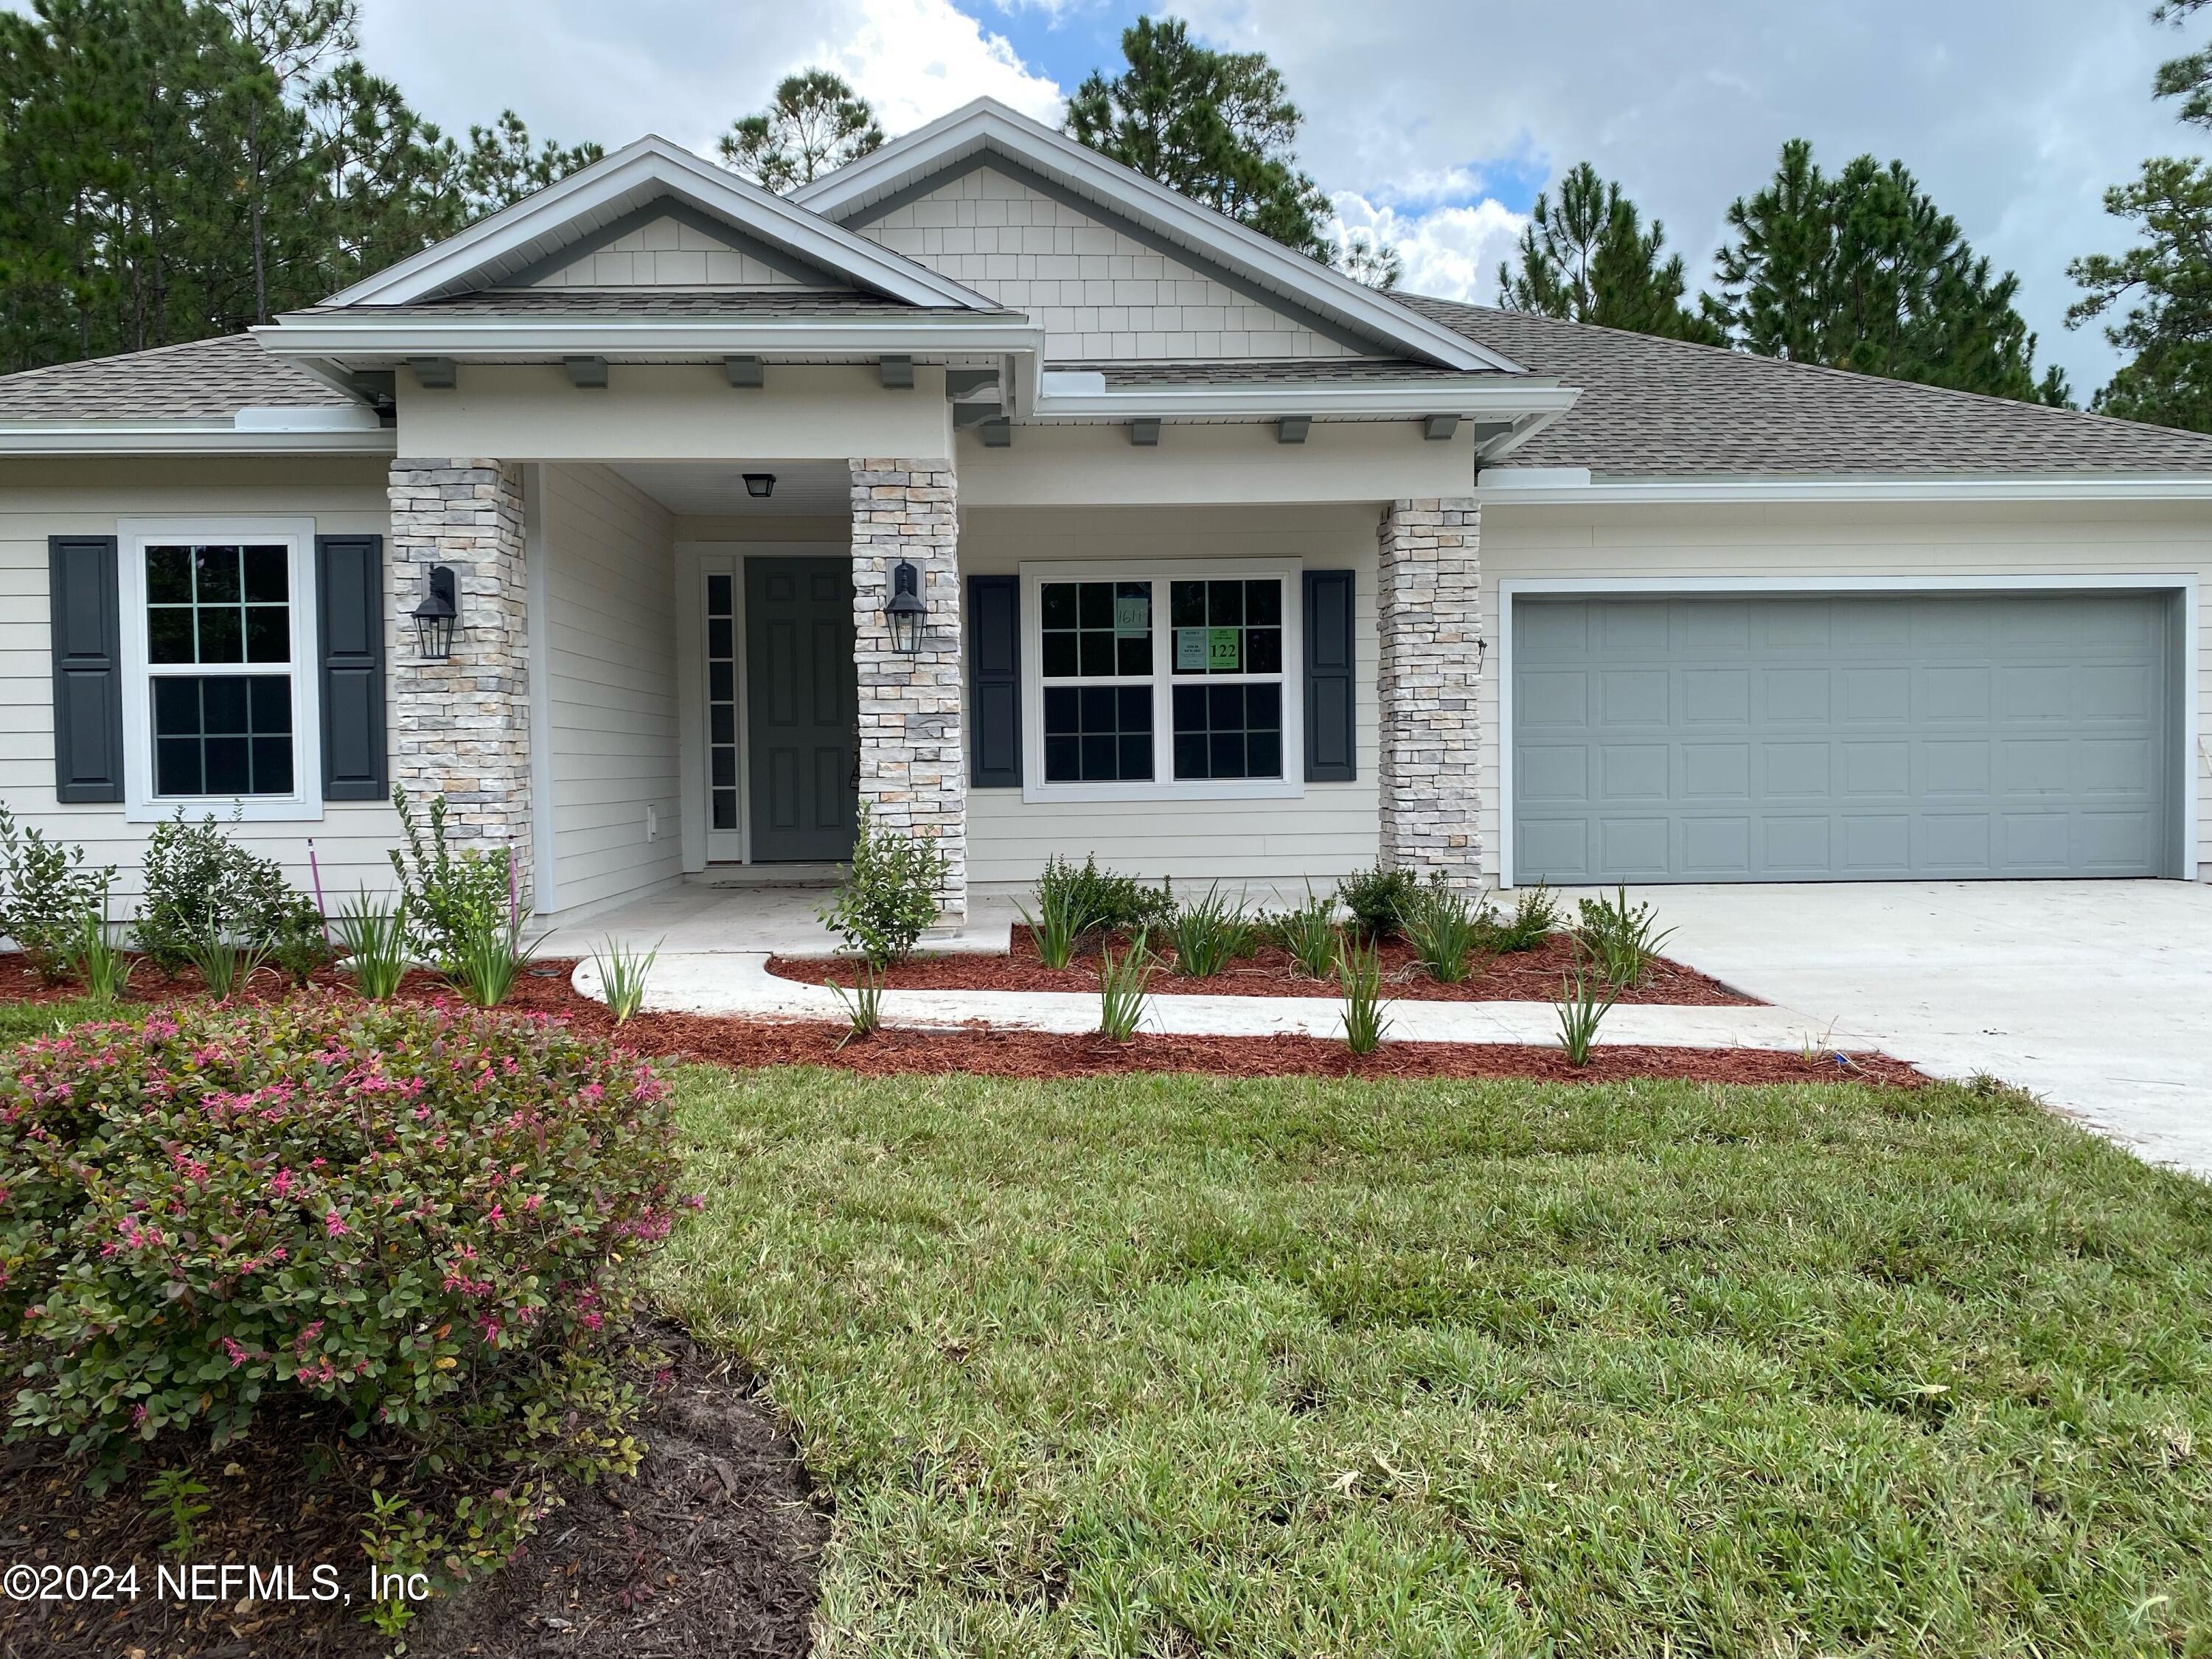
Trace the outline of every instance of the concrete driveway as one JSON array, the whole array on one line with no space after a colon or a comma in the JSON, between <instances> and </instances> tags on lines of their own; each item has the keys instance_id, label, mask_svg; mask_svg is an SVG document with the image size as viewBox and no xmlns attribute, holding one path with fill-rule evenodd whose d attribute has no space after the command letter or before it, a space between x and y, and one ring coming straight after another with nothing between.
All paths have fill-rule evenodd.
<instances>
[{"instance_id":1,"label":"concrete driveway","mask_svg":"<svg viewBox=\"0 0 2212 1659\"><path fill-rule=\"evenodd\" d=\"M2212 885L2168 881L2060 881L1659 887L1630 890L1676 930L1667 953L1741 989L1799 1012L1816 1031L1833 1023L1837 1040L1876 1047L1939 1075L1964 1078L1982 1071L2023 1086L2154 1160L2212 1175Z\"/></svg>"}]
</instances>

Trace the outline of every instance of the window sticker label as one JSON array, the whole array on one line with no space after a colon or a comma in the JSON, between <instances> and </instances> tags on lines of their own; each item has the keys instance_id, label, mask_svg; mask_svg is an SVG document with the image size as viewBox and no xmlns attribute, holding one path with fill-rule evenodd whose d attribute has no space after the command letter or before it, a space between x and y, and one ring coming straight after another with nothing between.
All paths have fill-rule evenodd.
<instances>
[{"instance_id":1,"label":"window sticker label","mask_svg":"<svg viewBox=\"0 0 2212 1659\"><path fill-rule=\"evenodd\" d=\"M1242 629L1234 626L1209 628L1206 666L1210 672L1239 672Z\"/></svg>"},{"instance_id":2,"label":"window sticker label","mask_svg":"<svg viewBox=\"0 0 2212 1659\"><path fill-rule=\"evenodd\" d=\"M1115 631L1118 638L1142 638L1150 632L1150 594L1140 593L1133 595L1118 595L1115 599Z\"/></svg>"},{"instance_id":3,"label":"window sticker label","mask_svg":"<svg viewBox=\"0 0 2212 1659\"><path fill-rule=\"evenodd\" d=\"M1178 672L1204 672L1207 667L1209 629L1202 627L1184 627L1175 629L1176 650L1176 667Z\"/></svg>"}]
</instances>

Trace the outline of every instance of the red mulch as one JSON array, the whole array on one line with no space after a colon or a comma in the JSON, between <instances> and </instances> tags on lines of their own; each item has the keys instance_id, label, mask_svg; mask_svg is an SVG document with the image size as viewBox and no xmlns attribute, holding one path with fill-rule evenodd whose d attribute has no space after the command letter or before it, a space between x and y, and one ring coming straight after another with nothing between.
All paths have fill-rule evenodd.
<instances>
[{"instance_id":1,"label":"red mulch","mask_svg":"<svg viewBox=\"0 0 2212 1659\"><path fill-rule=\"evenodd\" d=\"M1205 1037L1143 1034L1125 1046L1094 1035L1073 1036L975 1026L936 1030L886 1030L868 1039L851 1039L845 1026L835 1023L757 1020L679 1013L643 1013L617 1029L605 1005L577 994L569 984L574 962L547 960L526 971L507 1007L556 1016L649 1057L745 1068L815 1064L872 1075L967 1073L1027 1079L1175 1072L1240 1077L1294 1075L1333 1078L1522 1078L1536 1080L1601 1082L1655 1077L1719 1083L1771 1084L1848 1078L1887 1086L1917 1087L1927 1079L1910 1066L1875 1053L1808 1060L1792 1052L1601 1044L1586 1067L1572 1067L1556 1046L1487 1043L1387 1043L1376 1053L1356 1058L1337 1040L1297 1036ZM173 981L142 964L132 988L149 1002L179 1001L200 994L189 969ZM416 1002L450 998L452 992L434 974L409 975L400 996ZM36 984L15 961L0 958L0 999ZM275 975L264 971L254 983L257 1001L283 994ZM345 981L325 972L316 981L337 987Z\"/></svg>"},{"instance_id":2,"label":"red mulch","mask_svg":"<svg viewBox=\"0 0 2212 1659\"><path fill-rule=\"evenodd\" d=\"M1413 947L1402 939L1385 939L1378 947L1387 995L1395 1000L1462 1001L1555 1001L1565 979L1580 965L1572 939L1555 933L1535 950L1482 959L1465 982L1443 985L1429 977L1414 961ZM1007 955L918 957L890 970L885 982L890 988L1072 992L1095 994L1098 989L1097 945L1086 948L1064 970L1044 968L1029 928L1017 925ZM1271 943L1210 977L1183 977L1164 971L1154 980L1154 994L1338 998L1337 981L1305 975L1282 945ZM1759 1006L1759 1001L1672 960L1657 961L1644 985L1619 994L1620 1003L1686 1006ZM849 986L854 971L852 963L775 957L768 963L771 972L792 980L822 984L834 978Z\"/></svg>"}]
</instances>

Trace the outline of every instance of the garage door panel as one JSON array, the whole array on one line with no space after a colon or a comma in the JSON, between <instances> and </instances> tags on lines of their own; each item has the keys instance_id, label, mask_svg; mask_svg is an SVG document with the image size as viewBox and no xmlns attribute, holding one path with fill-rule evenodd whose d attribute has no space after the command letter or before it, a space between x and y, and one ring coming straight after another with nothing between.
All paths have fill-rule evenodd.
<instances>
[{"instance_id":1,"label":"garage door panel","mask_svg":"<svg viewBox=\"0 0 2212 1659\"><path fill-rule=\"evenodd\" d=\"M1735 880L2165 873L2175 779L2167 704L2170 600L2160 594L1522 599L1515 605L1515 876L1522 881Z\"/></svg>"}]
</instances>

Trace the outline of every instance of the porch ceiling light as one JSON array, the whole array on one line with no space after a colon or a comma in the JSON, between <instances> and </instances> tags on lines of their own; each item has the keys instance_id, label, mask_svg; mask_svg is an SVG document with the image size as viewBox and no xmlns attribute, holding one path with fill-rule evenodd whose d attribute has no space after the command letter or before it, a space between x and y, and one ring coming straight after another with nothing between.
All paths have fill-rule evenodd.
<instances>
[{"instance_id":1,"label":"porch ceiling light","mask_svg":"<svg viewBox=\"0 0 2212 1659\"><path fill-rule=\"evenodd\" d=\"M776 480L773 473L746 473L742 476L748 495L754 499L766 500L771 497Z\"/></svg>"},{"instance_id":2,"label":"porch ceiling light","mask_svg":"<svg viewBox=\"0 0 2212 1659\"><path fill-rule=\"evenodd\" d=\"M456 577L452 567L441 564L430 568L423 597L410 614L417 632L419 654L424 661L448 661L458 619Z\"/></svg>"},{"instance_id":3,"label":"porch ceiling light","mask_svg":"<svg viewBox=\"0 0 2212 1659\"><path fill-rule=\"evenodd\" d=\"M918 592L918 570L909 561L902 559L892 569L892 592L884 608L894 648L899 654L917 655L927 609Z\"/></svg>"}]
</instances>

